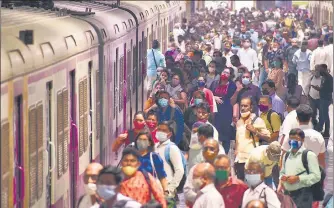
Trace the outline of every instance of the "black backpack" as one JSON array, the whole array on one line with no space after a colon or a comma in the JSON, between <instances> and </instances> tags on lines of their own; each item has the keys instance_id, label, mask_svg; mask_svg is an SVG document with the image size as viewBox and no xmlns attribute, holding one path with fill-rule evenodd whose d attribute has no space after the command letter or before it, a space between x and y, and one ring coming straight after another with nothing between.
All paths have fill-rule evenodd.
<instances>
[{"instance_id":1,"label":"black backpack","mask_svg":"<svg viewBox=\"0 0 334 208\"><path fill-rule=\"evenodd\" d=\"M283 115L271 109L270 108L267 115L267 119L269 123L272 130L273 132L273 128L271 122L271 117L272 113L275 113L279 115L281 123L282 124L284 119Z\"/></svg>"},{"instance_id":2,"label":"black backpack","mask_svg":"<svg viewBox=\"0 0 334 208\"><path fill-rule=\"evenodd\" d=\"M320 201L324 200L324 195L325 195L323 186L326 175L325 171L324 170L321 166L319 166L321 177L320 181L312 185L311 188L313 197L313 201ZM311 150L304 150L302 154L302 162L305 169L306 170L296 175L298 176L306 172L309 174L309 169L307 157L307 153ZM285 163L287 159L290 153L291 152L287 152L285 156Z\"/></svg>"}]
</instances>

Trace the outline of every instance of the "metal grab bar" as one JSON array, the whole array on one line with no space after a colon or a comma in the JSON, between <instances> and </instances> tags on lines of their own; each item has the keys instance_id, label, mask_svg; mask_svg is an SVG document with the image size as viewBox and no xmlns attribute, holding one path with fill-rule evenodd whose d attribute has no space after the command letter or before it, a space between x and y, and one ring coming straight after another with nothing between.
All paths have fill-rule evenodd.
<instances>
[{"instance_id":1,"label":"metal grab bar","mask_svg":"<svg viewBox=\"0 0 334 208\"><path fill-rule=\"evenodd\" d=\"M53 142L50 141L48 142L51 147L51 153L53 152L54 154L53 156L51 155L52 159L52 164L50 165L52 165L49 171L49 172L53 172L56 166L56 155L55 146Z\"/></svg>"}]
</instances>

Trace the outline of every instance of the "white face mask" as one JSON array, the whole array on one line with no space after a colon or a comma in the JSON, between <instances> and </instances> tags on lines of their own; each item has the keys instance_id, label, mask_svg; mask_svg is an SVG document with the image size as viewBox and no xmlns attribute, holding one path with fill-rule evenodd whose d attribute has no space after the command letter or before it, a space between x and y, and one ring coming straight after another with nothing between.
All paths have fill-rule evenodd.
<instances>
[{"instance_id":1,"label":"white face mask","mask_svg":"<svg viewBox=\"0 0 334 208\"><path fill-rule=\"evenodd\" d=\"M202 180L200 179L202 178L195 178L197 179L193 179L192 184L194 188L196 191L200 190L203 184Z\"/></svg>"},{"instance_id":2,"label":"white face mask","mask_svg":"<svg viewBox=\"0 0 334 208\"><path fill-rule=\"evenodd\" d=\"M97 188L96 184L92 183L87 183L89 184L84 184L85 192L87 195L95 195Z\"/></svg>"},{"instance_id":3,"label":"white face mask","mask_svg":"<svg viewBox=\"0 0 334 208\"><path fill-rule=\"evenodd\" d=\"M251 113L250 111L246 112L242 112L244 113L240 112L241 117L244 118L248 117Z\"/></svg>"},{"instance_id":4,"label":"white face mask","mask_svg":"<svg viewBox=\"0 0 334 208\"><path fill-rule=\"evenodd\" d=\"M245 177L245 181L249 187L253 187L254 188L261 183L262 183L261 175L259 174L246 174Z\"/></svg>"},{"instance_id":5,"label":"white face mask","mask_svg":"<svg viewBox=\"0 0 334 208\"><path fill-rule=\"evenodd\" d=\"M116 186L114 185L98 185L97 188L97 192L99 196L105 200L108 200L115 196L117 194L115 190L116 188Z\"/></svg>"},{"instance_id":6,"label":"white face mask","mask_svg":"<svg viewBox=\"0 0 334 208\"><path fill-rule=\"evenodd\" d=\"M156 137L160 142L164 142L164 141L168 140L168 134L160 131L157 131L156 133Z\"/></svg>"}]
</instances>

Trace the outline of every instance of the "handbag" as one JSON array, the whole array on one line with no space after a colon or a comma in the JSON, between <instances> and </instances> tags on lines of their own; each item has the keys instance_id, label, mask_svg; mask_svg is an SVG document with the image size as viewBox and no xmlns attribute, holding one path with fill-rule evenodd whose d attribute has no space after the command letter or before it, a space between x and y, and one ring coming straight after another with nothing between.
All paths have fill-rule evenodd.
<instances>
[{"instance_id":1,"label":"handbag","mask_svg":"<svg viewBox=\"0 0 334 208\"><path fill-rule=\"evenodd\" d=\"M159 179L158 180L158 176L154 165L153 158L153 154L151 151L150 155L150 159L151 165L153 169L153 175L155 179L155 181L159 190L162 192L164 192L162 186L162 185Z\"/></svg>"},{"instance_id":2,"label":"handbag","mask_svg":"<svg viewBox=\"0 0 334 208\"><path fill-rule=\"evenodd\" d=\"M300 97L300 104L303 104L310 105L308 96L306 94L305 96L304 88Z\"/></svg>"}]
</instances>

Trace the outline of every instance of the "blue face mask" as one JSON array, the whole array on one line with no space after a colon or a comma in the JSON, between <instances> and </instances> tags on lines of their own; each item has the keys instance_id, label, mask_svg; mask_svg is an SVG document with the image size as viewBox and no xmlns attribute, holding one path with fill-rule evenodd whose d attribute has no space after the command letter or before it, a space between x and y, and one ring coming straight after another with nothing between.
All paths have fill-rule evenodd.
<instances>
[{"instance_id":1,"label":"blue face mask","mask_svg":"<svg viewBox=\"0 0 334 208\"><path fill-rule=\"evenodd\" d=\"M292 150L293 149L299 149L302 145L301 141L293 140L294 139L290 140L289 139L289 144Z\"/></svg>"},{"instance_id":2,"label":"blue face mask","mask_svg":"<svg viewBox=\"0 0 334 208\"><path fill-rule=\"evenodd\" d=\"M204 87L205 86L205 82L203 81L198 81L197 84L198 82L198 87Z\"/></svg>"},{"instance_id":3,"label":"blue face mask","mask_svg":"<svg viewBox=\"0 0 334 208\"><path fill-rule=\"evenodd\" d=\"M158 101L158 103L162 108L163 106L163 108L168 106L168 100L164 98L160 98Z\"/></svg>"},{"instance_id":4,"label":"blue face mask","mask_svg":"<svg viewBox=\"0 0 334 208\"><path fill-rule=\"evenodd\" d=\"M196 98L195 100L194 98L194 104L197 105L198 105L203 102L203 99Z\"/></svg>"},{"instance_id":5,"label":"blue face mask","mask_svg":"<svg viewBox=\"0 0 334 208\"><path fill-rule=\"evenodd\" d=\"M254 33L254 29L250 29L250 33Z\"/></svg>"},{"instance_id":6,"label":"blue face mask","mask_svg":"<svg viewBox=\"0 0 334 208\"><path fill-rule=\"evenodd\" d=\"M247 85L250 84L250 79L248 78L242 78L242 83L243 85Z\"/></svg>"}]
</instances>

